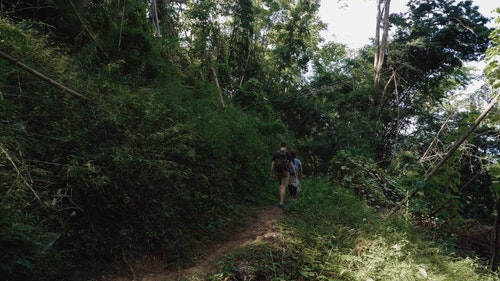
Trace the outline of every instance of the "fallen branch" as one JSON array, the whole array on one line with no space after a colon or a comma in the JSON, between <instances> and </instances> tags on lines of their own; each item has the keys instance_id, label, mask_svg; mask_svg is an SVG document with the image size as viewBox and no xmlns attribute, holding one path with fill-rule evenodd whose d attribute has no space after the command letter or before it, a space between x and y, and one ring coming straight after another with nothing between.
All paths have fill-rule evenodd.
<instances>
[{"instance_id":1,"label":"fallen branch","mask_svg":"<svg viewBox=\"0 0 500 281\"><path fill-rule=\"evenodd\" d=\"M0 149L3 154L5 154L5 155L21 179L24 184L31 190L35 197L39 202L42 202L41 199L37 193L33 188L23 176L21 172L18 168L17 166L6 150L1 146L0 145ZM5 199L1 201L3 205Z\"/></svg>"},{"instance_id":2,"label":"fallen branch","mask_svg":"<svg viewBox=\"0 0 500 281\"><path fill-rule=\"evenodd\" d=\"M473 132L479 125L493 107L497 103L500 96L500 92L498 92L491 101L486 108L479 116L468 130L461 137L446 154L440 161L425 177L424 182L428 182L440 169L446 162L454 153L465 141ZM397 211L411 198L420 190L414 189L410 194L396 205L389 213L389 216L393 214Z\"/></svg>"},{"instance_id":3,"label":"fallen branch","mask_svg":"<svg viewBox=\"0 0 500 281\"><path fill-rule=\"evenodd\" d=\"M444 164L462 144L472 133L479 125L489 112L494 106L498 100L499 95L500 97L500 92L495 95L495 96L487 107L480 115L475 121L474 123L462 136L447 153L428 175L424 179L426 182L435 175Z\"/></svg>"},{"instance_id":4,"label":"fallen branch","mask_svg":"<svg viewBox=\"0 0 500 281\"><path fill-rule=\"evenodd\" d=\"M20 62L16 59L12 57L1 51L0 52L0 57L4 59L15 66L22 69L31 74L53 86L54 86L64 92L81 99L87 100L87 98L86 97L71 89L53 80L33 69Z\"/></svg>"},{"instance_id":5,"label":"fallen branch","mask_svg":"<svg viewBox=\"0 0 500 281\"><path fill-rule=\"evenodd\" d=\"M222 91L220 87L219 81L218 80L217 75L213 67L211 69L212 74L213 74L216 85L217 86L220 98L220 101L223 109L227 108L226 107L223 97Z\"/></svg>"}]
</instances>

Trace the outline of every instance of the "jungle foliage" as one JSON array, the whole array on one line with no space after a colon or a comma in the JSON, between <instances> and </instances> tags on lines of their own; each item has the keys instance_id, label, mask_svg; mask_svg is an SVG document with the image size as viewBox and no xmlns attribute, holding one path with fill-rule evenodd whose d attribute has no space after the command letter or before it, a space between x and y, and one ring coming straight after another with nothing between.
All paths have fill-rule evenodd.
<instances>
[{"instance_id":1,"label":"jungle foliage","mask_svg":"<svg viewBox=\"0 0 500 281\"><path fill-rule=\"evenodd\" d=\"M10 280L29 279L35 275L54 280L73 275L79 279L86 275L79 270L97 268L121 257L123 253L136 254L147 252L165 256L171 263L186 260L198 246L215 237L234 223L240 215L239 205L245 202L257 202L266 198L266 193L254 186L266 186L270 152L276 148L276 140L288 136L285 127L272 119L264 120L231 106L222 109L218 103L218 90L209 83L194 80L189 88L181 84L182 77L169 75L168 64L163 74L166 78L155 87L132 86L114 78L116 73L112 66L99 70L98 75L77 69L82 62L55 48L44 38L29 36L26 31L2 20L2 33L19 41L2 42L3 50L60 82L79 90L88 100L81 100L68 96L34 77L2 61L2 71L2 179L1 230L2 257L1 276ZM62 260L67 267L60 268Z\"/></svg>"},{"instance_id":2,"label":"jungle foliage","mask_svg":"<svg viewBox=\"0 0 500 281\"><path fill-rule=\"evenodd\" d=\"M498 280L497 276L490 271L486 262L477 258L461 258L454 256L454 245L433 239L426 225L417 225L411 221L410 211L406 209L406 215L395 217L387 217L358 199L359 198L352 190L334 187L323 179L311 178L303 182L307 189L288 207L286 218L278 221L280 235L272 235L244 246L228 255L220 262L221 270L209 276L208 280L218 281L227 280L291 280L421 280L429 279L438 280ZM194 277L188 280L204 280Z\"/></svg>"},{"instance_id":3,"label":"jungle foliage","mask_svg":"<svg viewBox=\"0 0 500 281\"><path fill-rule=\"evenodd\" d=\"M382 92L373 88L373 46L367 46L356 53L339 43L322 41L318 33L325 27L317 15L320 1L197 1L141 1L45 0L37 1L2 1L0 24L0 51L15 60L0 60L0 278L10 280L42 279L46 280L87 279L100 270L123 261L125 256L158 255L170 264L186 264L201 245L220 238L245 214L245 205L275 202L275 186L267 180L270 158L282 139L287 141L290 148L298 151L308 175L326 176L334 186L349 189L378 211L389 210L409 194L414 194L405 207L413 218L435 222L445 242L475 221L492 226L498 218L498 110L494 108L467 142L429 182L424 176L471 124L498 89L498 31L485 28L486 20L469 1L440 1L431 5L413 0L408 14L391 16L395 31L382 77L387 86ZM486 72L490 81L459 104L453 103L474 75L462 64L485 56L491 59ZM67 87L79 95L72 95L59 86Z\"/></svg>"}]
</instances>

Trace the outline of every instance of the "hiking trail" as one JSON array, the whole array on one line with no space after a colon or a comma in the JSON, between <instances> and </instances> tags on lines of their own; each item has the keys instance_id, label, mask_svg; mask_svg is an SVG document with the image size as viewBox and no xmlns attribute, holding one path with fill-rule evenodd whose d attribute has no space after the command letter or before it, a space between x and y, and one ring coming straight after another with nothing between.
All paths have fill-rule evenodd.
<instances>
[{"instance_id":1,"label":"hiking trail","mask_svg":"<svg viewBox=\"0 0 500 281\"><path fill-rule=\"evenodd\" d=\"M130 261L123 255L123 260L125 264L125 268L129 268L128 272L106 276L102 276L100 280L105 281L171 281L194 280L205 280L207 276L216 273L218 268L215 264L220 259L229 252L240 247L271 237L276 237L281 235L277 226L277 220L285 216L285 212L276 206L268 206L254 212L255 214L244 219L241 226L235 228L235 233L223 241L213 243L206 248L203 254L195 258L195 265L187 268L170 269L166 269L160 260L157 259L145 258L141 261Z\"/></svg>"}]
</instances>

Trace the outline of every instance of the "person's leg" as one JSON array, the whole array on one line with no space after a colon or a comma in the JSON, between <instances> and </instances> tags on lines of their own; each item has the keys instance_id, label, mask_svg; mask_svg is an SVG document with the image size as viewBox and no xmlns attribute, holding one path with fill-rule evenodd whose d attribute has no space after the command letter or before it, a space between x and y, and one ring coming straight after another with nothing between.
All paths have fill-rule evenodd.
<instances>
[{"instance_id":1,"label":"person's leg","mask_svg":"<svg viewBox=\"0 0 500 281\"><path fill-rule=\"evenodd\" d=\"M280 184L280 191L279 189L280 195L280 205L281 207L284 203L285 193L285 186L286 185Z\"/></svg>"},{"instance_id":2,"label":"person's leg","mask_svg":"<svg viewBox=\"0 0 500 281\"><path fill-rule=\"evenodd\" d=\"M280 208L283 205L284 201L284 195L282 195L283 191L282 192L282 187L284 180L283 176L285 175L282 173L277 173L278 177L279 191L279 202Z\"/></svg>"},{"instance_id":3,"label":"person's leg","mask_svg":"<svg viewBox=\"0 0 500 281\"><path fill-rule=\"evenodd\" d=\"M282 175L282 177L280 183L280 205L281 207L284 203L285 198L286 188L288 185L290 177L288 172L284 172Z\"/></svg>"},{"instance_id":4,"label":"person's leg","mask_svg":"<svg viewBox=\"0 0 500 281\"><path fill-rule=\"evenodd\" d=\"M297 189L296 188L297 179L296 179L291 176L290 177L288 187L289 187L290 197L292 198L296 198Z\"/></svg>"}]
</instances>

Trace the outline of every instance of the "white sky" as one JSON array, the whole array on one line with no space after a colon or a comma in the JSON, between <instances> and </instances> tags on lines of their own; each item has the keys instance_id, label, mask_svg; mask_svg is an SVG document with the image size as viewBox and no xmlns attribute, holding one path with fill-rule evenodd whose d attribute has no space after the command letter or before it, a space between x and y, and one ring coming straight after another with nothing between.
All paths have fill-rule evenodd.
<instances>
[{"instance_id":1,"label":"white sky","mask_svg":"<svg viewBox=\"0 0 500 281\"><path fill-rule=\"evenodd\" d=\"M324 22L328 24L328 30L322 32L323 38L327 41L334 41L337 43L347 44L350 48L359 48L369 43L370 39L374 37L377 6L377 0L342 0L340 4L338 0L321 0L321 5L319 11L319 15ZM500 1L496 0L473 0L474 4L479 6L479 11L487 17L496 17L500 15L492 12L495 8L500 7ZM390 13L402 12L406 10L406 6L407 0L391 0ZM489 25L493 27L493 20Z\"/></svg>"}]
</instances>

